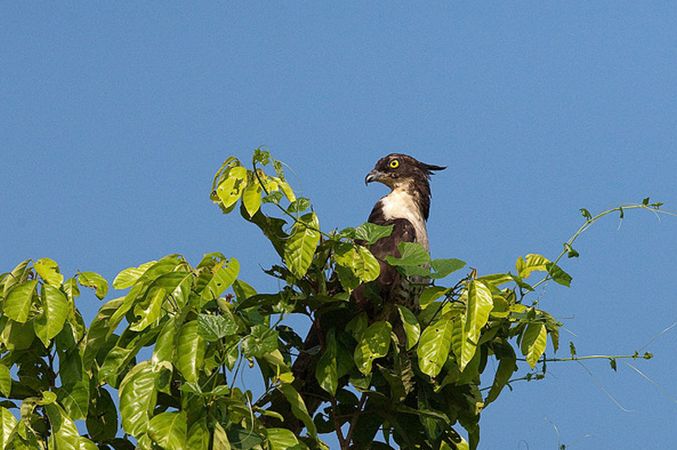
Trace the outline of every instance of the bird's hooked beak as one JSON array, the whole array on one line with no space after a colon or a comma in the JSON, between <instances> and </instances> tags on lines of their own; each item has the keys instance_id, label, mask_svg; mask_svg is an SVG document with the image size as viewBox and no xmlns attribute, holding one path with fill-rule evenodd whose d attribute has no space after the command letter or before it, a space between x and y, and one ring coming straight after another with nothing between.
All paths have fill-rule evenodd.
<instances>
[{"instance_id":1,"label":"bird's hooked beak","mask_svg":"<svg viewBox=\"0 0 677 450\"><path fill-rule=\"evenodd\" d=\"M376 169L374 169L369 172L365 178L365 185L367 185L372 182L377 182L382 180L384 175L384 173Z\"/></svg>"}]
</instances>

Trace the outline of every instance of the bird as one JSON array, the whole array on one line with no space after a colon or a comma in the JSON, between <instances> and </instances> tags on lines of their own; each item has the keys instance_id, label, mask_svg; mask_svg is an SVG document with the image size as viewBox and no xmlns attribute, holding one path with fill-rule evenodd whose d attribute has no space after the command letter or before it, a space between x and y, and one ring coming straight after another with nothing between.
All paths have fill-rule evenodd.
<instances>
[{"instance_id":1,"label":"bird","mask_svg":"<svg viewBox=\"0 0 677 450\"><path fill-rule=\"evenodd\" d=\"M423 280L417 277L403 277L396 268L385 262L388 256L400 257L398 245L403 242L414 242L420 244L429 252L429 240L426 223L429 217L431 198L430 177L436 172L446 169L446 167L421 162L409 155L398 153L392 153L376 161L374 168L365 176L365 184L379 182L390 188L390 192L378 200L371 212L367 221L374 224L393 227L390 235L375 242L368 248L380 263L380 274L371 286L376 288L376 295L382 305L402 304L416 310ZM352 298L359 304L364 304L367 286L363 286L355 291Z\"/></svg>"},{"instance_id":2,"label":"bird","mask_svg":"<svg viewBox=\"0 0 677 450\"><path fill-rule=\"evenodd\" d=\"M380 264L380 274L374 281L359 286L351 293L351 299L358 311L366 311L371 321L380 320L396 321L396 305L401 304L415 310L423 283L416 277L404 277L386 261L388 256L400 257L398 246L401 242L417 242L429 252L429 240L426 225L429 215L431 199L430 178L436 171L443 170L447 167L423 163L411 156L400 153L392 153L380 159L364 179L366 186L376 181L390 187L390 192L378 200L366 220L374 225L393 226L392 233L367 247ZM311 350L320 346L323 339L322 320L318 314L304 342L304 349L295 360L292 369L295 381L294 386L304 398L307 409L311 417L326 396L314 377L315 361L311 354ZM303 425L290 415L289 405L278 392L271 398L271 409L280 413L285 417L285 426L297 434Z\"/></svg>"}]
</instances>

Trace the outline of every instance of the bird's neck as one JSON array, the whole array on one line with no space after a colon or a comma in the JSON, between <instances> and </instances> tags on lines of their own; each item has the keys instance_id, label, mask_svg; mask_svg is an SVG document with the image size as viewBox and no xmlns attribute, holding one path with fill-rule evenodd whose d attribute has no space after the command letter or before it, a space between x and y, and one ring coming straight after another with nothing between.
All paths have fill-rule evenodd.
<instances>
[{"instance_id":1,"label":"bird's neck","mask_svg":"<svg viewBox=\"0 0 677 450\"><path fill-rule=\"evenodd\" d=\"M383 197L379 202L383 218L387 221L397 219L406 219L414 226L417 236L417 241L427 249L428 247L428 239L426 225L426 220L428 215L429 197L425 197L425 194L416 189L411 186L395 186L389 194Z\"/></svg>"}]
</instances>

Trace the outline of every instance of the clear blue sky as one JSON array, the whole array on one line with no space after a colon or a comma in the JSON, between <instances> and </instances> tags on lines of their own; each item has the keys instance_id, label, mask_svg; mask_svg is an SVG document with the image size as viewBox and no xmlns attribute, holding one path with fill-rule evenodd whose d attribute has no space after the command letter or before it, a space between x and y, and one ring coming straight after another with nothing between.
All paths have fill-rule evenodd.
<instances>
[{"instance_id":1,"label":"clear blue sky","mask_svg":"<svg viewBox=\"0 0 677 450\"><path fill-rule=\"evenodd\" d=\"M266 145L296 172L291 183L312 198L324 229L361 224L384 187L363 185L364 176L380 156L400 150L430 163L450 166L432 180L434 196L429 227L434 256L462 258L483 273L510 270L516 257L533 251L553 257L581 221L579 207L595 211L650 196L677 210L677 5L667 2L591 2L462 4L442 2L414 5L405 3L247 2L193 6L173 2L67 3L4 2L0 8L0 224L1 268L5 271L24 258L49 256L61 263L63 271L95 270L111 278L122 268L178 251L196 262L204 252L221 251L242 261L242 277L263 290L276 287L259 269L277 261L257 230L234 215L224 217L208 198L212 174L229 154L247 159L255 146ZM677 332L675 328L647 347L657 358L634 364L666 390L662 392L620 362L617 374L604 361L586 363L594 378L577 364L551 365L547 381L517 385L483 414L483 449L556 449L559 441L572 449L663 449L675 445L677 413ZM579 243L580 258L565 263L574 280L571 290L553 285L540 293L542 307L555 313L577 337L562 332L564 346L573 338L580 354L633 352L677 320L677 219L629 212L620 228L615 218L594 227ZM85 297L79 305L91 316L99 305L95 299ZM631 413L620 410L598 386L602 386Z\"/></svg>"}]
</instances>

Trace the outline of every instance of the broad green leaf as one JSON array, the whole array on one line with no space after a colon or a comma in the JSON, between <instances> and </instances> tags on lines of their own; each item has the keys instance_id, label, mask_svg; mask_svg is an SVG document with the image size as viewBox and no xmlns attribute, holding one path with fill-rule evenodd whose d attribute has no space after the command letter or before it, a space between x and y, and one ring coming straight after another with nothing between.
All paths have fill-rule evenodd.
<instances>
[{"instance_id":1,"label":"broad green leaf","mask_svg":"<svg viewBox=\"0 0 677 450\"><path fill-rule=\"evenodd\" d=\"M307 429L308 433L312 436L316 436L317 432L314 423L309 414L303 399L296 389L291 386L291 384L283 384L277 387L283 394L291 406L292 412L295 417L303 422Z\"/></svg>"},{"instance_id":2,"label":"broad green leaf","mask_svg":"<svg viewBox=\"0 0 677 450\"><path fill-rule=\"evenodd\" d=\"M64 279L63 275L60 273L58 265L55 261L49 258L42 258L34 263L34 267L36 271L45 282L57 288L61 287Z\"/></svg>"},{"instance_id":3,"label":"broad green leaf","mask_svg":"<svg viewBox=\"0 0 677 450\"><path fill-rule=\"evenodd\" d=\"M81 285L87 287L95 289L95 294L99 299L103 299L106 295L108 291L108 283L102 276L97 273L93 272L79 272L78 276L78 280Z\"/></svg>"},{"instance_id":4,"label":"broad green leaf","mask_svg":"<svg viewBox=\"0 0 677 450\"><path fill-rule=\"evenodd\" d=\"M467 264L463 261L455 258L449 259L435 259L431 261L432 268L435 272L431 274L431 278L438 279L444 278L450 274L463 268Z\"/></svg>"},{"instance_id":5,"label":"broad green leaf","mask_svg":"<svg viewBox=\"0 0 677 450\"><path fill-rule=\"evenodd\" d=\"M523 333L521 341L521 350L531 368L534 368L538 360L545 351L547 340L547 333L545 325L542 323L529 323Z\"/></svg>"},{"instance_id":6,"label":"broad green leaf","mask_svg":"<svg viewBox=\"0 0 677 450\"><path fill-rule=\"evenodd\" d=\"M296 201L296 196L288 182L285 180L281 179L277 179L279 186L281 190L290 202L292 202Z\"/></svg>"},{"instance_id":7,"label":"broad green leaf","mask_svg":"<svg viewBox=\"0 0 677 450\"><path fill-rule=\"evenodd\" d=\"M211 438L207 423L206 417L202 417L189 428L186 448L192 450L209 450L210 438Z\"/></svg>"},{"instance_id":8,"label":"broad green leaf","mask_svg":"<svg viewBox=\"0 0 677 450\"><path fill-rule=\"evenodd\" d=\"M222 338L237 333L239 326L232 316L204 314L199 314L197 319L198 323L198 332L200 336L208 342L212 342L217 341Z\"/></svg>"},{"instance_id":9,"label":"broad green leaf","mask_svg":"<svg viewBox=\"0 0 677 450\"><path fill-rule=\"evenodd\" d=\"M300 213L310 208L311 204L310 200L307 198L301 197L291 203L287 209L288 212L295 213Z\"/></svg>"},{"instance_id":10,"label":"broad green leaf","mask_svg":"<svg viewBox=\"0 0 677 450\"><path fill-rule=\"evenodd\" d=\"M253 325L250 334L243 339L242 344L242 349L245 355L252 357L261 357L268 353L272 352L278 348L278 332L263 325Z\"/></svg>"},{"instance_id":11,"label":"broad green leaf","mask_svg":"<svg viewBox=\"0 0 677 450\"><path fill-rule=\"evenodd\" d=\"M10 396L12 381L9 368L4 364L0 363L0 394L6 397Z\"/></svg>"},{"instance_id":12,"label":"broad green leaf","mask_svg":"<svg viewBox=\"0 0 677 450\"><path fill-rule=\"evenodd\" d=\"M450 289L440 286L426 286L423 290L419 298L419 303L422 308L424 308L439 298L447 293Z\"/></svg>"},{"instance_id":13,"label":"broad green leaf","mask_svg":"<svg viewBox=\"0 0 677 450\"><path fill-rule=\"evenodd\" d=\"M317 363L315 371L315 376L321 388L333 396L335 396L338 384L337 353L337 347L335 334L335 330L331 329L327 335L325 343L325 350Z\"/></svg>"},{"instance_id":14,"label":"broad green leaf","mask_svg":"<svg viewBox=\"0 0 677 450\"><path fill-rule=\"evenodd\" d=\"M415 346L418 342L421 333L420 326L416 317L409 309L403 306L397 305L399 313L403 326L405 334L407 341L406 345L406 349L409 350Z\"/></svg>"},{"instance_id":15,"label":"broad green leaf","mask_svg":"<svg viewBox=\"0 0 677 450\"><path fill-rule=\"evenodd\" d=\"M100 350L106 342L109 332L112 332L111 328L115 328L115 325L112 325L109 320L118 309L123 302L124 298L120 297L109 301L102 306L100 308L91 324L87 333L86 344L83 359L83 363L84 367L90 367Z\"/></svg>"},{"instance_id":16,"label":"broad green leaf","mask_svg":"<svg viewBox=\"0 0 677 450\"><path fill-rule=\"evenodd\" d=\"M183 450L186 446L187 424L186 414L183 410L179 412L163 412L153 417L149 422L147 432L151 439L161 447L167 450Z\"/></svg>"},{"instance_id":17,"label":"broad green leaf","mask_svg":"<svg viewBox=\"0 0 677 450\"><path fill-rule=\"evenodd\" d=\"M61 290L51 285L45 284L42 289L43 293L42 298L42 314L36 317L33 323L36 336L41 340L46 347L48 347L51 339L60 333L68 316L70 305L66 297Z\"/></svg>"},{"instance_id":18,"label":"broad green leaf","mask_svg":"<svg viewBox=\"0 0 677 450\"><path fill-rule=\"evenodd\" d=\"M157 261L149 261L137 267L132 267L125 269L118 274L113 281L113 287L118 290L125 289L131 286L145 273L147 269L154 265Z\"/></svg>"},{"instance_id":19,"label":"broad green leaf","mask_svg":"<svg viewBox=\"0 0 677 450\"><path fill-rule=\"evenodd\" d=\"M354 229L353 233L351 233L354 239L365 241L365 243L369 245L373 244L382 238L392 235L393 225L389 225L385 226L381 225L377 225L369 222L367 222Z\"/></svg>"},{"instance_id":20,"label":"broad green leaf","mask_svg":"<svg viewBox=\"0 0 677 450\"><path fill-rule=\"evenodd\" d=\"M362 312L353 318L345 327L345 331L349 332L353 336L356 341L360 340L362 334L366 329L368 325L368 317L366 313Z\"/></svg>"},{"instance_id":21,"label":"broad green leaf","mask_svg":"<svg viewBox=\"0 0 677 450\"><path fill-rule=\"evenodd\" d=\"M199 373L202 367L205 353L205 342L198 332L198 320L195 320L184 323L179 334L177 352L175 359L175 366L181 373L187 382L197 382Z\"/></svg>"},{"instance_id":22,"label":"broad green leaf","mask_svg":"<svg viewBox=\"0 0 677 450\"><path fill-rule=\"evenodd\" d=\"M98 441L105 441L113 439L117 433L118 429L118 419L116 406L109 392L102 387L95 389L92 398L92 403L88 411L86 422L88 432L91 437Z\"/></svg>"},{"instance_id":23,"label":"broad green leaf","mask_svg":"<svg viewBox=\"0 0 677 450\"><path fill-rule=\"evenodd\" d=\"M162 312L162 306L166 297L166 291L161 288L156 288L147 293L144 303L137 304L134 308L134 315L141 318L128 327L130 330L140 332L158 320Z\"/></svg>"},{"instance_id":24,"label":"broad green leaf","mask_svg":"<svg viewBox=\"0 0 677 450\"><path fill-rule=\"evenodd\" d=\"M241 166L234 166L228 171L226 179L220 183L216 190L217 195L226 209L235 204L240 197L247 184L247 169Z\"/></svg>"},{"instance_id":25,"label":"broad green leaf","mask_svg":"<svg viewBox=\"0 0 677 450\"><path fill-rule=\"evenodd\" d=\"M234 258L229 259L221 262L214 267L213 272L213 276L201 294L202 299L214 299L219 297L227 288L231 286L236 279L239 273L240 267L238 260Z\"/></svg>"},{"instance_id":26,"label":"broad green leaf","mask_svg":"<svg viewBox=\"0 0 677 450\"><path fill-rule=\"evenodd\" d=\"M89 403L90 398L89 393L90 384L89 379L85 377L82 381L62 387L58 389L58 394L59 401L63 406L69 417L74 420L78 420L86 418L88 413Z\"/></svg>"},{"instance_id":27,"label":"broad green leaf","mask_svg":"<svg viewBox=\"0 0 677 450\"><path fill-rule=\"evenodd\" d=\"M378 276L380 272L379 262L366 247L359 245L355 245L345 244L344 248L337 252L334 259L338 264L351 270L353 275L363 282L369 282L375 280Z\"/></svg>"},{"instance_id":28,"label":"broad green leaf","mask_svg":"<svg viewBox=\"0 0 677 450\"><path fill-rule=\"evenodd\" d=\"M176 350L179 327L177 325L178 317L172 317L166 321L157 339L153 352L152 360L153 364L158 364L159 362L166 361L170 362L174 360Z\"/></svg>"},{"instance_id":29,"label":"broad green leaf","mask_svg":"<svg viewBox=\"0 0 677 450\"><path fill-rule=\"evenodd\" d=\"M541 255L537 254L529 254L524 257L519 257L516 262L516 268L518 276L522 278L528 278L532 272L537 271L547 271L546 264L550 262L548 259Z\"/></svg>"},{"instance_id":30,"label":"broad green leaf","mask_svg":"<svg viewBox=\"0 0 677 450\"><path fill-rule=\"evenodd\" d=\"M129 371L121 383L119 388L120 408L120 413L123 429L133 436L137 437L146 432L149 420L155 406L157 397L156 383L157 375L150 361L145 361L138 364Z\"/></svg>"},{"instance_id":31,"label":"broad green leaf","mask_svg":"<svg viewBox=\"0 0 677 450\"><path fill-rule=\"evenodd\" d=\"M457 319L460 328L455 327L452 339L454 353L457 358L457 362L460 370L463 371L468 363L472 360L476 350L482 329L487 322L491 311L493 307L493 300L489 289L484 282L477 280L471 281L467 290L463 295L466 305L466 312Z\"/></svg>"},{"instance_id":32,"label":"broad green leaf","mask_svg":"<svg viewBox=\"0 0 677 450\"><path fill-rule=\"evenodd\" d=\"M242 197L242 201L245 209L251 218L260 209L262 201L261 197L262 189L259 183L255 181L251 181L244 190Z\"/></svg>"},{"instance_id":33,"label":"broad green leaf","mask_svg":"<svg viewBox=\"0 0 677 450\"><path fill-rule=\"evenodd\" d=\"M312 261L313 256L320 239L319 225L319 221L315 213L311 212L300 217L294 224L292 228L291 234L286 242L284 249L284 260L291 272L298 278L302 278L306 273Z\"/></svg>"},{"instance_id":34,"label":"broad green leaf","mask_svg":"<svg viewBox=\"0 0 677 450\"><path fill-rule=\"evenodd\" d=\"M448 319L439 319L424 329L419 341L417 351L419 366L420 370L431 377L437 376L444 365L450 353L453 325L452 321Z\"/></svg>"},{"instance_id":35,"label":"broad green leaf","mask_svg":"<svg viewBox=\"0 0 677 450\"><path fill-rule=\"evenodd\" d=\"M298 440L293 432L287 429L279 428L266 428L266 434L271 450L286 450L291 448L299 444Z\"/></svg>"},{"instance_id":36,"label":"broad green leaf","mask_svg":"<svg viewBox=\"0 0 677 450\"><path fill-rule=\"evenodd\" d=\"M30 347L35 337L33 329L32 323L24 323L16 322L5 317L0 317L0 319L6 319L4 326L0 327L0 343L4 344L8 351L20 350L24 350Z\"/></svg>"},{"instance_id":37,"label":"broad green leaf","mask_svg":"<svg viewBox=\"0 0 677 450\"><path fill-rule=\"evenodd\" d=\"M254 150L253 155L253 164L259 163L263 165L268 165L270 161L271 157L270 153L268 150L264 150L260 148L258 148Z\"/></svg>"},{"instance_id":38,"label":"broad green leaf","mask_svg":"<svg viewBox=\"0 0 677 450\"><path fill-rule=\"evenodd\" d=\"M400 253L400 257L388 256L386 258L386 262L392 266L419 266L431 263L430 262L430 257L427 251L421 244L413 242L402 242L398 244L398 249Z\"/></svg>"},{"instance_id":39,"label":"broad green leaf","mask_svg":"<svg viewBox=\"0 0 677 450\"><path fill-rule=\"evenodd\" d=\"M51 426L52 433L50 437L51 447L57 450L85 450L96 449L97 447L87 439L80 436L75 423L57 403L51 403L44 406L46 412Z\"/></svg>"},{"instance_id":40,"label":"broad green leaf","mask_svg":"<svg viewBox=\"0 0 677 450\"><path fill-rule=\"evenodd\" d=\"M511 345L506 343L507 344L501 346L500 349L495 349L499 363L491 388L485 400L485 407L496 399L500 394L505 385L507 384L515 370L517 370L516 355Z\"/></svg>"},{"instance_id":41,"label":"broad green leaf","mask_svg":"<svg viewBox=\"0 0 677 450\"><path fill-rule=\"evenodd\" d=\"M373 361L387 355L390 347L392 326L387 321L378 321L369 326L361 335L354 352L354 358L357 368L365 375L371 374L372 366Z\"/></svg>"},{"instance_id":42,"label":"broad green leaf","mask_svg":"<svg viewBox=\"0 0 677 450\"><path fill-rule=\"evenodd\" d=\"M24 323L27 321L31 308L33 297L38 281L39 280L33 280L14 287L8 292L4 303L4 315L17 322Z\"/></svg>"},{"instance_id":43,"label":"broad green leaf","mask_svg":"<svg viewBox=\"0 0 677 450\"><path fill-rule=\"evenodd\" d=\"M553 263L547 263L546 267L549 274L555 282L569 288L572 280L572 277L557 265Z\"/></svg>"},{"instance_id":44,"label":"broad green leaf","mask_svg":"<svg viewBox=\"0 0 677 450\"><path fill-rule=\"evenodd\" d=\"M13 414L7 409L3 407L0 407L0 449L4 449L7 448L7 445L16 425L17 425L17 420Z\"/></svg>"},{"instance_id":45,"label":"broad green leaf","mask_svg":"<svg viewBox=\"0 0 677 450\"><path fill-rule=\"evenodd\" d=\"M213 450L231 450L232 448L229 441L226 433L222 426L217 422L214 424L213 445Z\"/></svg>"}]
</instances>

